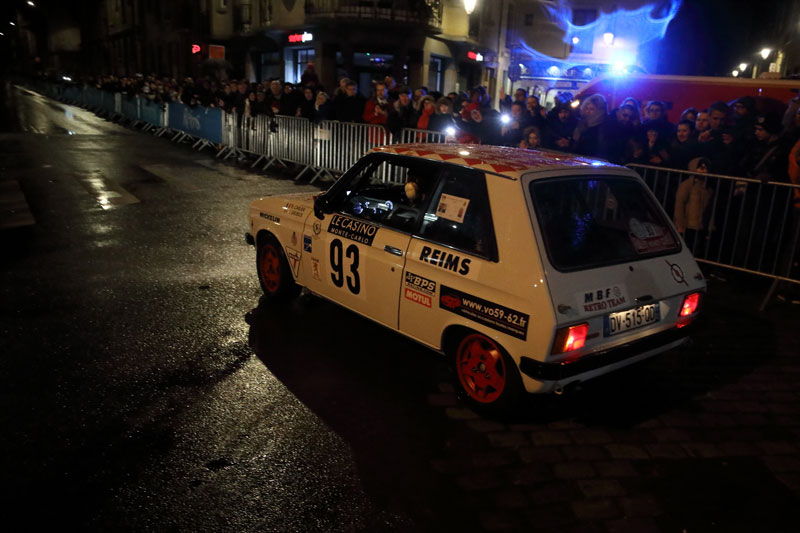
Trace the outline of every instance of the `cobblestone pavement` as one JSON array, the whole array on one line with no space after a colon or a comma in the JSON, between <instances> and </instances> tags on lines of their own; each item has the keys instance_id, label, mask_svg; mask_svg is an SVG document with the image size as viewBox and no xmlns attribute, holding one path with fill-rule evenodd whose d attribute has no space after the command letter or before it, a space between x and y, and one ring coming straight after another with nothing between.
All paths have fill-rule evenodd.
<instances>
[{"instance_id":1,"label":"cobblestone pavement","mask_svg":"<svg viewBox=\"0 0 800 533\"><path fill-rule=\"evenodd\" d=\"M755 311L768 286L762 281L742 276L724 283L711 281L704 316L693 345L591 383L575 394L562 397L533 397L516 413L503 422L486 418L460 406L450 383L441 383L439 393L430 395L429 403L442 407L451 421L464 427L447 457L432 461L432 468L452 478L475 513L476 529L487 531L607 531L611 532L702 531L798 531L800 483L800 391L797 383L800 376L800 307L775 300L763 315Z\"/></svg>"}]
</instances>

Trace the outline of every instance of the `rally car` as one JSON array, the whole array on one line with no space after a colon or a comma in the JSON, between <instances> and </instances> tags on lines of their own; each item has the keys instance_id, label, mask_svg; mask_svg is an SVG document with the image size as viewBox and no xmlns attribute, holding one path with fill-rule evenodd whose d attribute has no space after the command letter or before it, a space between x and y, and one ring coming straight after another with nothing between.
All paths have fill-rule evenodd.
<instances>
[{"instance_id":1,"label":"rally car","mask_svg":"<svg viewBox=\"0 0 800 533\"><path fill-rule=\"evenodd\" d=\"M248 241L256 246L258 279L267 298L278 303L297 294L301 287L388 327L450 357L466 400L477 405L506 408L522 393L562 392L571 386L679 346L685 341L690 324L697 316L706 284L701 271L656 199L634 171L608 163L559 153L487 146L446 144L408 144L379 147L368 153L323 194L298 194L261 198L250 203Z\"/></svg>"}]
</instances>

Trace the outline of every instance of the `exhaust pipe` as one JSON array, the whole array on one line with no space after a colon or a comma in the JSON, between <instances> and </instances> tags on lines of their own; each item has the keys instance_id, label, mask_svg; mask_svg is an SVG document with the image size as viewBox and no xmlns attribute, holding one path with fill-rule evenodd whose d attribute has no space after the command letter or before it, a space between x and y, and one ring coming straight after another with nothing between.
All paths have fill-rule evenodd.
<instances>
[{"instance_id":1,"label":"exhaust pipe","mask_svg":"<svg viewBox=\"0 0 800 533\"><path fill-rule=\"evenodd\" d=\"M560 385L562 384L557 384L553 390L554 394L558 395L562 395L566 393L573 393L578 391L581 389L582 383L581 381L574 381L564 386Z\"/></svg>"}]
</instances>

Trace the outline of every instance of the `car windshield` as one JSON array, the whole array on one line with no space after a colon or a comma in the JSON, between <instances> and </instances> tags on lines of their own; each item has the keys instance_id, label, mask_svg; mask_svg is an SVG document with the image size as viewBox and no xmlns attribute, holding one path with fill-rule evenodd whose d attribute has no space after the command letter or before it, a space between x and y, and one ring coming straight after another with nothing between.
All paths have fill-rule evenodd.
<instances>
[{"instance_id":1,"label":"car windshield","mask_svg":"<svg viewBox=\"0 0 800 533\"><path fill-rule=\"evenodd\" d=\"M530 186L531 195L550 261L556 269L564 271L580 270L673 253L680 250L680 242L667 221L662 211L637 179L618 176L578 176L531 181Z\"/></svg>"}]
</instances>

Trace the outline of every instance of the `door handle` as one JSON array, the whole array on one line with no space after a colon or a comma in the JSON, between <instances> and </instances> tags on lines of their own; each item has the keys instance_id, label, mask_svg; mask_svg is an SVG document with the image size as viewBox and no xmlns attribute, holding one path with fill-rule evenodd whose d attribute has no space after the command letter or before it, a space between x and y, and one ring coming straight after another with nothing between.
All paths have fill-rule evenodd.
<instances>
[{"instance_id":1,"label":"door handle","mask_svg":"<svg viewBox=\"0 0 800 533\"><path fill-rule=\"evenodd\" d=\"M385 251L394 255L401 256L403 255L403 251L400 249L389 245L385 245L384 250Z\"/></svg>"}]
</instances>

